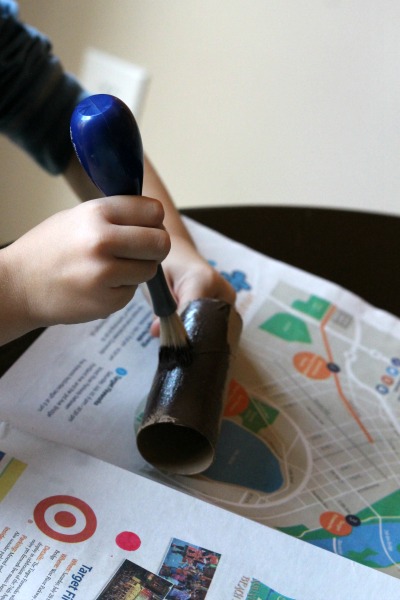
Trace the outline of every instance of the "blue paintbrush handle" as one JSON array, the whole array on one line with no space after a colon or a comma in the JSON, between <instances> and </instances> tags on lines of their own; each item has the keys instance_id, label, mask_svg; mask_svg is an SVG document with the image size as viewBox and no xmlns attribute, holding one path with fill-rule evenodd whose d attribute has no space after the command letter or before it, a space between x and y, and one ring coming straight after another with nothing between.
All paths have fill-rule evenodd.
<instances>
[{"instance_id":1,"label":"blue paintbrush handle","mask_svg":"<svg viewBox=\"0 0 400 600\"><path fill-rule=\"evenodd\" d=\"M113 96L104 93L88 97L78 104L72 115L70 128L72 142L79 161L93 182L105 196L122 195L142 195L144 160L142 141L137 124L131 111L121 100ZM177 306L167 284L161 265L159 265L156 276L147 283L152 300L155 314L161 317L169 316L176 311Z\"/></svg>"}]
</instances>

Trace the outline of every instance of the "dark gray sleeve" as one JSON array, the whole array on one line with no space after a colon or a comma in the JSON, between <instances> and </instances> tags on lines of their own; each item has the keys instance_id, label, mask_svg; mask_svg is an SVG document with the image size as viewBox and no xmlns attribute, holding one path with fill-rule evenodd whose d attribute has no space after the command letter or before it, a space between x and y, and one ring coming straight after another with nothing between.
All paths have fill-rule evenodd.
<instances>
[{"instance_id":1,"label":"dark gray sleeve","mask_svg":"<svg viewBox=\"0 0 400 600\"><path fill-rule=\"evenodd\" d=\"M18 20L16 5L9 1L0 1L0 131L25 150L48 172L56 174L64 170L72 154L72 145L70 141L69 130L70 117L75 105L87 94L75 78L65 72L58 58L53 55L50 41L42 34Z\"/></svg>"}]
</instances>

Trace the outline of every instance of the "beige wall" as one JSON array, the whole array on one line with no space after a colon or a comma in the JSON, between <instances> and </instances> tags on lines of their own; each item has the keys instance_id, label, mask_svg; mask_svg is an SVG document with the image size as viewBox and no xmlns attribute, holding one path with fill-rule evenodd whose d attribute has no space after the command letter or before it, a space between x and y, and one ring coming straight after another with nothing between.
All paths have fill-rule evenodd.
<instances>
[{"instance_id":1,"label":"beige wall","mask_svg":"<svg viewBox=\"0 0 400 600\"><path fill-rule=\"evenodd\" d=\"M317 205L354 208L400 213L400 179L398 174L400 123L398 69L400 62L400 3L391 0L246 0L20 0L22 18L49 34L67 69L78 73L85 48L90 45L147 67L152 77L142 120L144 146L168 184L178 206L258 203ZM14 237L57 208L74 205L75 200L62 182L43 174L5 140L0 140L0 187L1 209L0 240Z\"/></svg>"}]
</instances>

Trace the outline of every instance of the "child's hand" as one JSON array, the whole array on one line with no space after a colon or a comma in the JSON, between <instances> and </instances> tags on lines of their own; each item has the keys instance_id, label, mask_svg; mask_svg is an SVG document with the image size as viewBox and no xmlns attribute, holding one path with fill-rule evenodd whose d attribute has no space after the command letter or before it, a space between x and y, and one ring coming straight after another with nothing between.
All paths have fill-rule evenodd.
<instances>
[{"instance_id":1,"label":"child's hand","mask_svg":"<svg viewBox=\"0 0 400 600\"><path fill-rule=\"evenodd\" d=\"M174 237L172 241L172 249L163 265L165 273L178 304L178 313L182 311L190 301L204 297L219 299L234 305L236 293L232 286L201 256L191 242L183 238ZM152 324L150 332L158 337L160 329L159 320L157 317Z\"/></svg>"},{"instance_id":2,"label":"child's hand","mask_svg":"<svg viewBox=\"0 0 400 600\"><path fill-rule=\"evenodd\" d=\"M4 325L1 313L9 308L26 330L58 323L76 323L104 317L126 305L133 296L139 283L149 280L155 275L157 266L168 254L170 247L170 239L163 227L164 210L160 202L149 198L130 196L117 196L88 201L72 209L57 213L24 235L10 246L0 251L0 271L3 277L3 288L0 292L0 325ZM7 289L11 290L12 299L7 297Z\"/></svg>"}]
</instances>

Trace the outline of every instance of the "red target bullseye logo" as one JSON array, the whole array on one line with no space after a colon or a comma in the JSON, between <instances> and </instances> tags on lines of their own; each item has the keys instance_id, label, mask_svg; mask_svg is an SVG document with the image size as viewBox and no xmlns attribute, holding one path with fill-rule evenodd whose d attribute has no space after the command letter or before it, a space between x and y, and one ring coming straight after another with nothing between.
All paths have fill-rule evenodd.
<instances>
[{"instance_id":1,"label":"red target bullseye logo","mask_svg":"<svg viewBox=\"0 0 400 600\"><path fill-rule=\"evenodd\" d=\"M80 499L72 496L64 495L57 495L46 498L38 503L34 510L33 517L38 528L47 536L60 542L77 543L85 541L93 535L97 526L97 520L94 512L89 505Z\"/></svg>"}]
</instances>

